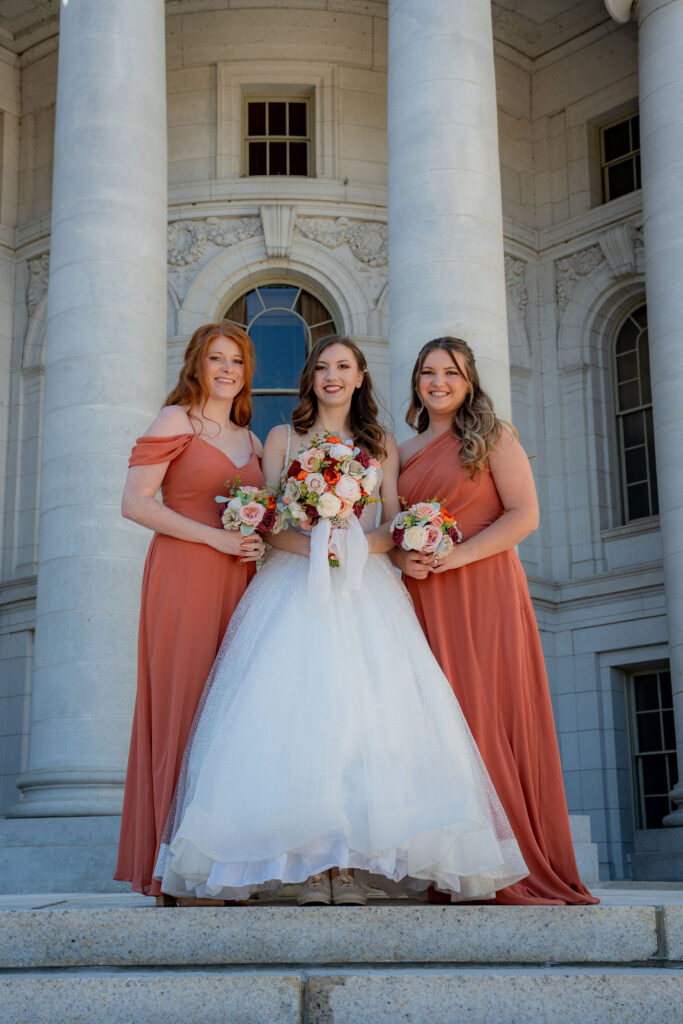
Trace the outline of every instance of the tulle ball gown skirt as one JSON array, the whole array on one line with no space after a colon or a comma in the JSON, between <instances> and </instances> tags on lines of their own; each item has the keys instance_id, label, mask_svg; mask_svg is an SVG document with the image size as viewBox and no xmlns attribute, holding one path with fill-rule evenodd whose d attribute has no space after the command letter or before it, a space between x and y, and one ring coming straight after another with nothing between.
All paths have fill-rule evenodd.
<instances>
[{"instance_id":1,"label":"tulle ball gown skirt","mask_svg":"<svg viewBox=\"0 0 683 1024\"><path fill-rule=\"evenodd\" d=\"M359 591L346 592L343 570L333 569L328 602L312 604L307 590L308 558L272 550L232 618L197 714L155 874L161 877L164 892L237 899L281 883L297 883L332 866L359 868L376 882L399 883L407 889L434 885L463 899L483 898L527 874L526 867L451 688L430 651L405 590L385 555L369 556Z\"/></svg>"}]
</instances>

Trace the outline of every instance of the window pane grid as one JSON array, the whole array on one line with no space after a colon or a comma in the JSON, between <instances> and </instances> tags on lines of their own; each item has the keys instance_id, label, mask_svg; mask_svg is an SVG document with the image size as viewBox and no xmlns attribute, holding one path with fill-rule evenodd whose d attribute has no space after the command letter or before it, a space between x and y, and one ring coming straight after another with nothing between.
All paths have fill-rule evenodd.
<instances>
[{"instance_id":1,"label":"window pane grid","mask_svg":"<svg viewBox=\"0 0 683 1024\"><path fill-rule=\"evenodd\" d=\"M658 511L651 400L646 310L645 305L633 312L622 324L614 348L614 372L617 430L620 452L623 512L625 522L656 515Z\"/></svg>"},{"instance_id":2,"label":"window pane grid","mask_svg":"<svg viewBox=\"0 0 683 1024\"><path fill-rule=\"evenodd\" d=\"M639 115L635 113L601 129L601 154L604 203L641 188Z\"/></svg>"},{"instance_id":3,"label":"window pane grid","mask_svg":"<svg viewBox=\"0 0 683 1024\"><path fill-rule=\"evenodd\" d=\"M675 738L670 674L667 670L634 675L631 680L630 691L631 720L636 798L637 826L644 829L661 827L663 817L674 808L669 795L678 780L675 746Z\"/></svg>"},{"instance_id":4,"label":"window pane grid","mask_svg":"<svg viewBox=\"0 0 683 1024\"><path fill-rule=\"evenodd\" d=\"M311 152L310 121L310 100L300 99L277 99L247 100L245 121L247 128L245 135L246 173L250 176L311 176L310 157Z\"/></svg>"}]
</instances>

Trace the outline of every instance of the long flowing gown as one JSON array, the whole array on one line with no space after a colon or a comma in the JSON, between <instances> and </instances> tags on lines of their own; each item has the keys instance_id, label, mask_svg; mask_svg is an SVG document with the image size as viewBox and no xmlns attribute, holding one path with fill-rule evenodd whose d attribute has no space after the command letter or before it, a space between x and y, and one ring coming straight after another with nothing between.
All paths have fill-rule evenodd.
<instances>
[{"instance_id":1,"label":"long flowing gown","mask_svg":"<svg viewBox=\"0 0 683 1024\"><path fill-rule=\"evenodd\" d=\"M231 617L255 571L254 563L240 564L236 558L207 546L155 533L150 545L143 574L138 652L138 681L124 800L116 879L129 881L138 892L157 896L161 890L153 870L192 722L210 669ZM226 482L239 478L241 485L264 486L259 461L254 452L246 464L237 468L223 452L194 433L166 437L140 437L132 451L130 466L170 462L161 487L164 505L187 517L215 527L221 525L215 495L225 494Z\"/></svg>"},{"instance_id":2,"label":"long flowing gown","mask_svg":"<svg viewBox=\"0 0 683 1024\"><path fill-rule=\"evenodd\" d=\"M425 888L431 882L464 898L487 895L525 875L526 867L448 683L431 654L407 594L386 555L371 555L351 584L351 558L339 568L327 568L326 544L320 564L325 586L309 588L309 572L316 559L272 549L234 614L210 677L193 730L155 875L163 874L163 892L238 899L263 886L300 882L333 866L352 867L409 888Z\"/></svg>"},{"instance_id":3,"label":"long flowing gown","mask_svg":"<svg viewBox=\"0 0 683 1024\"><path fill-rule=\"evenodd\" d=\"M432 650L453 688L528 866L529 877L497 893L496 901L503 904L585 904L598 902L580 881L574 854L550 697L539 635L524 571L513 549L422 580L404 578L420 622ZM438 498L455 517L466 541L495 521L504 510L489 470L472 481L461 464L458 441L448 432L434 439L405 462L399 478L398 493L410 503Z\"/></svg>"}]
</instances>

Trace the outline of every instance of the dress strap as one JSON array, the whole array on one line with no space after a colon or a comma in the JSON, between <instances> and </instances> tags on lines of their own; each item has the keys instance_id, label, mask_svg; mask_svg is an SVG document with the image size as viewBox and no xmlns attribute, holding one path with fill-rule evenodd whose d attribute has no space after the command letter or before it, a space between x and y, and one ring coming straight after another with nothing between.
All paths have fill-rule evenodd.
<instances>
[{"instance_id":1,"label":"dress strap","mask_svg":"<svg viewBox=\"0 0 683 1024\"><path fill-rule=\"evenodd\" d=\"M284 468L287 469L289 464L291 448L292 428L290 422L287 425L287 446L286 451Z\"/></svg>"},{"instance_id":2,"label":"dress strap","mask_svg":"<svg viewBox=\"0 0 683 1024\"><path fill-rule=\"evenodd\" d=\"M247 427L251 446L252 454L255 454L255 447L254 442L253 435L252 431L248 428Z\"/></svg>"}]
</instances>

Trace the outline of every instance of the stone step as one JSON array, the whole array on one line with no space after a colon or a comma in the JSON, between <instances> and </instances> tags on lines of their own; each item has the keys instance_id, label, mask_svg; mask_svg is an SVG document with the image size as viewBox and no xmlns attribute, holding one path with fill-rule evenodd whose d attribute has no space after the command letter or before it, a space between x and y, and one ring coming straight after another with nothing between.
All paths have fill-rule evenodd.
<instances>
[{"instance_id":1,"label":"stone step","mask_svg":"<svg viewBox=\"0 0 683 1024\"><path fill-rule=\"evenodd\" d=\"M57 977L26 974L13 977L0 975L0 1011L4 1024L184 1024L396 1024L533 1024L680 1024L683 978L680 970L641 968L529 968L445 969L441 966L434 969L376 970L307 973L303 971L189 971L62 973Z\"/></svg>"},{"instance_id":2,"label":"stone step","mask_svg":"<svg viewBox=\"0 0 683 1024\"><path fill-rule=\"evenodd\" d=\"M363 907L300 907L288 905L208 908L43 909L0 912L0 962L5 969L247 966L259 968L296 964L318 968L331 965L432 964L532 965L537 964L662 964L683 961L683 906L512 907L403 905L385 903Z\"/></svg>"}]
</instances>

